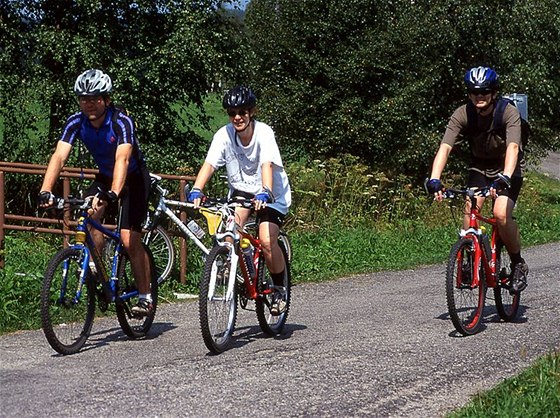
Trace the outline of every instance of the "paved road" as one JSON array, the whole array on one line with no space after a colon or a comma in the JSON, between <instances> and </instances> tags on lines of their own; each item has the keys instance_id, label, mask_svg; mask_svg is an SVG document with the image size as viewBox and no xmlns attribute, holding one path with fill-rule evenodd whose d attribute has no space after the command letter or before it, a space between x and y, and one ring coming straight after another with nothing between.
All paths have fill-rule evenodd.
<instances>
[{"instance_id":1,"label":"paved road","mask_svg":"<svg viewBox=\"0 0 560 418\"><path fill-rule=\"evenodd\" d=\"M115 318L97 321L91 339L83 351L73 356L59 357L49 347L41 331L27 331L0 337L0 417L115 417L144 417L314 416L437 417L467 402L471 396L526 368L537 358L560 347L559 309L560 293L560 242L526 250L525 257L531 267L530 286L523 295L520 319L515 323L500 323L491 299L485 313L485 329L478 335L466 338L456 336L446 312L443 288L444 266L438 265L397 272L384 272L347 278L323 284L305 284L294 287L294 303L285 335L277 339L264 338L260 331L253 312L241 312L235 346L219 356L208 355L199 332L196 302L161 306L150 340L130 341L121 332Z\"/></svg>"},{"instance_id":2,"label":"paved road","mask_svg":"<svg viewBox=\"0 0 560 418\"><path fill-rule=\"evenodd\" d=\"M540 172L545 173L553 178L560 179L560 152L550 152L540 163L539 167L535 169Z\"/></svg>"}]
</instances>

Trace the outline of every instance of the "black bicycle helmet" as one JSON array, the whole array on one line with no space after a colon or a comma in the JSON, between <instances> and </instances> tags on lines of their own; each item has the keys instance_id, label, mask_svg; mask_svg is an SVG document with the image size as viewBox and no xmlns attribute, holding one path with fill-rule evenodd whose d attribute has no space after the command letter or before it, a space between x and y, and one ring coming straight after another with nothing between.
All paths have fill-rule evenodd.
<instances>
[{"instance_id":1,"label":"black bicycle helmet","mask_svg":"<svg viewBox=\"0 0 560 418\"><path fill-rule=\"evenodd\" d=\"M464 79L466 85L469 92L480 90L489 90L494 91L498 90L499 84L498 79L498 75L492 68L480 66L472 68L466 72Z\"/></svg>"},{"instance_id":2,"label":"black bicycle helmet","mask_svg":"<svg viewBox=\"0 0 560 418\"><path fill-rule=\"evenodd\" d=\"M76 80L74 87L75 94L79 96L90 96L105 95L110 93L112 88L112 83L111 78L100 70L95 69L91 69L80 74Z\"/></svg>"},{"instance_id":3,"label":"black bicycle helmet","mask_svg":"<svg viewBox=\"0 0 560 418\"><path fill-rule=\"evenodd\" d=\"M243 86L236 86L228 91L224 96L222 104L224 109L231 108L246 108L250 109L256 106L256 96L250 88Z\"/></svg>"}]
</instances>

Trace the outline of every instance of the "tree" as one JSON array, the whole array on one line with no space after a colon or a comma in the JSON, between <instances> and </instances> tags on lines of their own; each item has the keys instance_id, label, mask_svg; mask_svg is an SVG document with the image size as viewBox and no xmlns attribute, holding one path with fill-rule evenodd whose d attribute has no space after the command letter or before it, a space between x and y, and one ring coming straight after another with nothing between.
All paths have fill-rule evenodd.
<instances>
[{"instance_id":1,"label":"tree","mask_svg":"<svg viewBox=\"0 0 560 418\"><path fill-rule=\"evenodd\" d=\"M262 114L275 128L283 148L295 155L322 158L347 153L358 156L371 166L390 172L424 177L451 112L465 100L463 76L467 68L476 65L492 65L501 73L506 89L521 87L532 95L533 84L513 84L513 76L525 77L516 64L524 55L527 37L513 18L528 19L532 40L542 40L552 32L553 38L543 43L541 58L547 47L558 51L557 20L552 0L545 9L548 18L542 23L537 16L537 2L485 1L459 2L448 0L431 1L313 0L298 3L287 0L253 0L247 9L246 24L254 53L253 82L261 97ZM534 148L553 143L535 135ZM536 120L550 126L558 145L558 129L553 127L553 121ZM549 69L555 58L550 53L542 67ZM533 114L541 111L537 102Z\"/></svg>"},{"instance_id":2,"label":"tree","mask_svg":"<svg viewBox=\"0 0 560 418\"><path fill-rule=\"evenodd\" d=\"M226 13L218 13L223 5L231 1L207 0L180 1L126 0L3 0L0 4L0 33L2 40L0 47L0 119L4 125L4 134L0 144L1 159L45 163L55 145L66 117L78 110L72 88L77 75L89 68L101 68L113 78L113 101L123 105L136 120L140 139L152 171L175 172L189 161L198 161L206 147L205 140L194 134L193 125L206 123L204 112L194 113L189 122L186 133L179 130L177 120L182 105L200 106L211 84L218 78L231 73L230 64L235 62L232 52L237 38L229 35L234 29ZM20 192L28 193L24 187Z\"/></svg>"}]
</instances>

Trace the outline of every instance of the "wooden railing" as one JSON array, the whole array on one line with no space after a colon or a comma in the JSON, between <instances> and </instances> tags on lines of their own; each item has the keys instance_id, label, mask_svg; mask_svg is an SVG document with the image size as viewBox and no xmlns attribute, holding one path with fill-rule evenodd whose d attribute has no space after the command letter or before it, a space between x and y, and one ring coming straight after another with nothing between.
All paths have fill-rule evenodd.
<instances>
[{"instance_id":1,"label":"wooden railing","mask_svg":"<svg viewBox=\"0 0 560 418\"><path fill-rule=\"evenodd\" d=\"M47 166L16 162L6 162L0 161L0 268L4 268L5 256L5 230L15 230L64 235L64 245L68 245L68 237L75 233L67 227L76 224L70 218L70 214L65 211L63 219L27 216L16 214L6 213L5 178L5 173L14 173L44 176ZM84 169L72 167L64 167L60 175L63 188L63 198L71 194L70 181L74 178L80 178L93 179L98 170L92 169ZM185 199L184 192L184 187L188 181L193 181L195 177L163 174L157 174L163 178L179 182L178 189L181 201ZM180 250L180 279L183 284L186 280L186 269L187 247L185 240L180 236L181 243ZM60 229L48 228L48 225L58 225ZM185 214L179 216L184 220ZM38 184L43 180L38 178ZM37 224L38 226L28 224Z\"/></svg>"}]
</instances>

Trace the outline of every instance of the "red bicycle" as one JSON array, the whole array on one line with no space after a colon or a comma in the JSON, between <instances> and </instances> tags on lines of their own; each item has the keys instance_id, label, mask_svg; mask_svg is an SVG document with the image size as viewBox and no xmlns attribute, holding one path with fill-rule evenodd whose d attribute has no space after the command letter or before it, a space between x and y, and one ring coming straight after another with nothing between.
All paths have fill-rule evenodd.
<instances>
[{"instance_id":1,"label":"red bicycle","mask_svg":"<svg viewBox=\"0 0 560 418\"><path fill-rule=\"evenodd\" d=\"M489 187L475 189L446 189L443 194L445 198L464 197L471 202L469 218L469 229L460 231L459 238L452 248L449 257L446 274L446 295L449 314L456 330L463 335L472 335L480 331L487 290L492 287L497 311L501 319L505 321L512 321L517 317L520 301L520 292L514 292L511 284L513 275L511 269L509 255L499 236L495 218L482 215L481 210L476 204L476 196L489 196ZM491 231L488 236L485 226L481 222L491 225Z\"/></svg>"},{"instance_id":2,"label":"red bicycle","mask_svg":"<svg viewBox=\"0 0 560 418\"><path fill-rule=\"evenodd\" d=\"M271 336L279 335L284 328L290 308L291 294L290 262L286 251L285 240L279 237L279 243L285 263L284 277L281 285L274 284L265 264L264 255L256 227L254 234L245 228L239 228L235 219L235 207L253 208L253 201L249 199L237 198L232 200L225 199L207 200L199 210L210 212L214 215L216 225L210 229L214 239L214 246L206 257L203 275L201 279L199 301L199 316L202 335L205 344L210 351L217 354L223 352L229 347L236 322L238 301L242 309L255 310L259 325L264 333ZM279 306L280 300L282 308L277 311L273 308Z\"/></svg>"}]
</instances>

